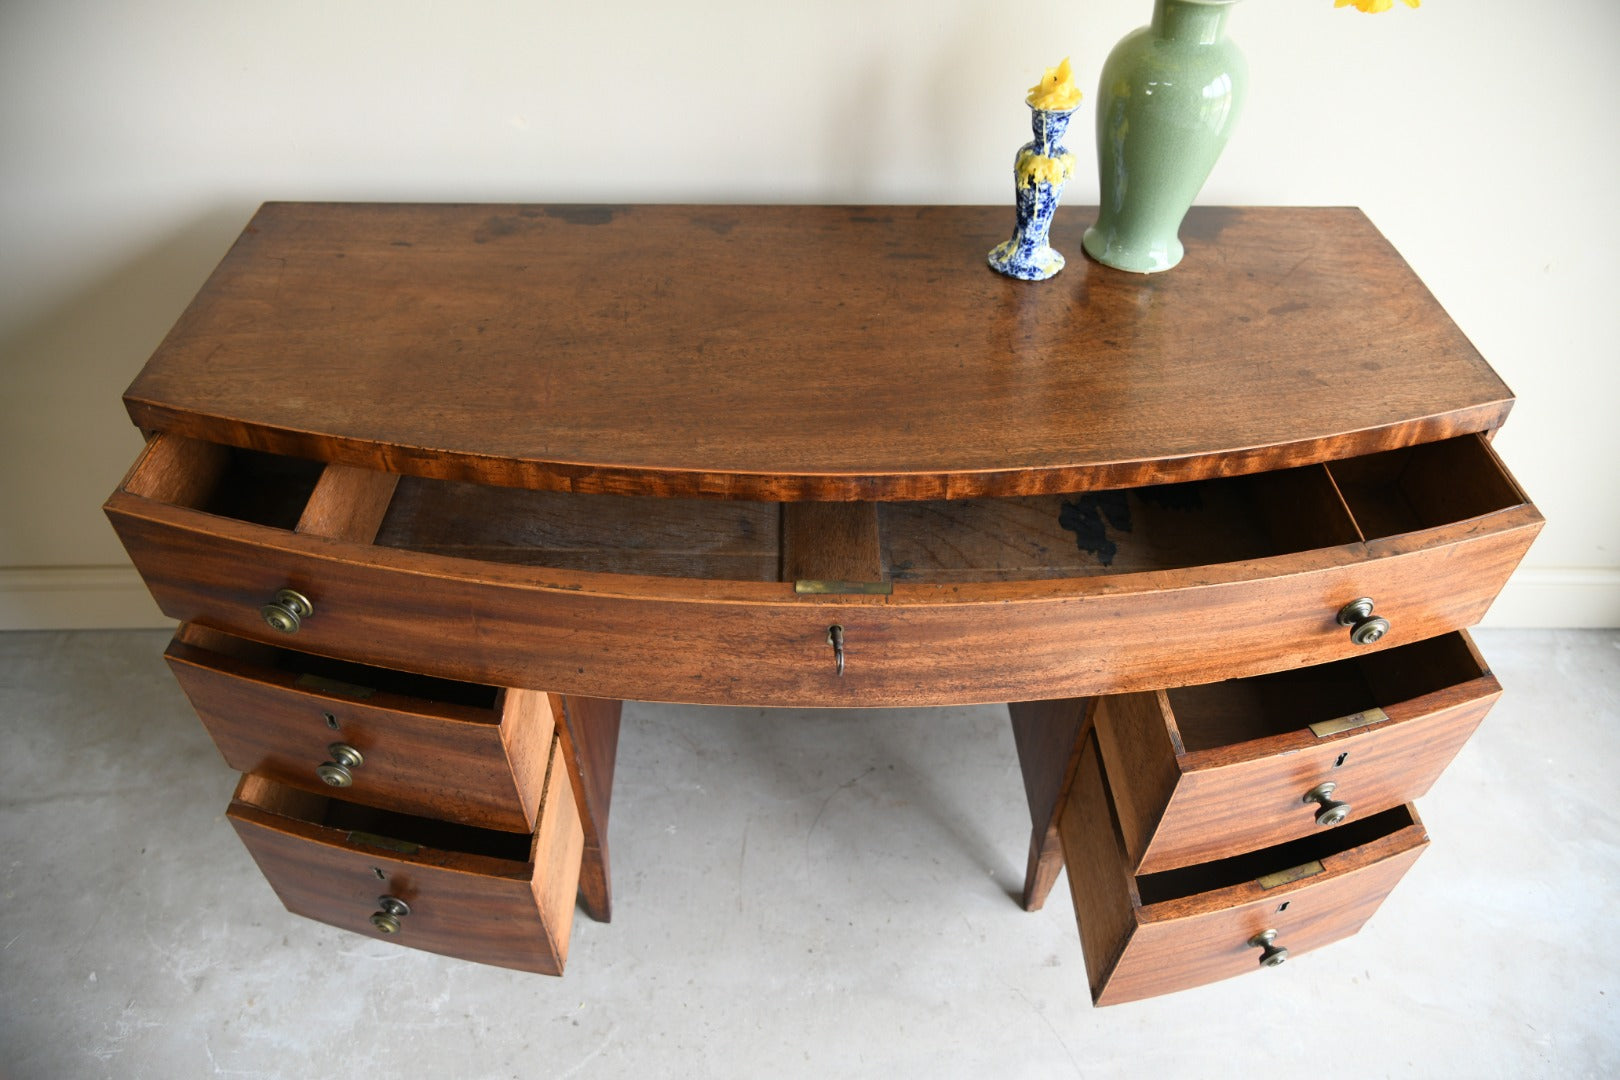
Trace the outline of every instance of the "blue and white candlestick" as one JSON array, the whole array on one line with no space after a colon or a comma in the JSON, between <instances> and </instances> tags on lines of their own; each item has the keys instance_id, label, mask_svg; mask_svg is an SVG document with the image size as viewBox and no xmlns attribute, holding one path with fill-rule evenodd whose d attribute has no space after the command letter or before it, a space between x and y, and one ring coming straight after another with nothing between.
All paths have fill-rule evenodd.
<instances>
[{"instance_id":1,"label":"blue and white candlestick","mask_svg":"<svg viewBox=\"0 0 1620 1080\"><path fill-rule=\"evenodd\" d=\"M1049 110L1031 106L1034 139L1019 149L1015 162L1016 230L1012 238L992 249L988 256L989 265L1001 273L1024 280L1046 280L1064 268L1065 258L1048 243L1050 226L1066 182L1073 175L1074 155L1061 144L1075 109Z\"/></svg>"}]
</instances>

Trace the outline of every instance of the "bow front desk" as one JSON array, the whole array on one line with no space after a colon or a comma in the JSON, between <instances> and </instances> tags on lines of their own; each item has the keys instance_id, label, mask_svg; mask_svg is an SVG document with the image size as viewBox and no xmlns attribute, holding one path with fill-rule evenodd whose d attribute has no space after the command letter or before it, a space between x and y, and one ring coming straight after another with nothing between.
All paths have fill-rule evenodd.
<instances>
[{"instance_id":1,"label":"bow front desk","mask_svg":"<svg viewBox=\"0 0 1620 1080\"><path fill-rule=\"evenodd\" d=\"M1542 522L1490 445L1512 402L1509 392L1365 216L1349 209L1196 209L1186 225L1187 261L1160 277L1125 275L1079 258L1083 211L1053 230L1069 269L1041 285L996 276L982 255L1012 226L1008 209L634 206L269 205L259 211L124 397L148 444L105 509L159 605L181 624L166 656L239 782L228 816L288 909L341 927L480 962L560 974L575 906L609 917L608 819L621 700L834 708L1008 702L1032 818L1025 906L1037 907L1066 864L1094 998L1125 1001L1256 969L1356 932L1429 841L1414 806L1501 692L1464 630L1483 616Z\"/></svg>"}]
</instances>

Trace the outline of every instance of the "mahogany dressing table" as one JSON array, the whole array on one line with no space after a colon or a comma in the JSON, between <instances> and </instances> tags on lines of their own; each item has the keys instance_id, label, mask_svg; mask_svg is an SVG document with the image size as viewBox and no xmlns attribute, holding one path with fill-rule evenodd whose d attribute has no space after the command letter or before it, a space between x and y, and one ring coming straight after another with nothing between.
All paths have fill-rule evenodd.
<instances>
[{"instance_id":1,"label":"mahogany dressing table","mask_svg":"<svg viewBox=\"0 0 1620 1080\"><path fill-rule=\"evenodd\" d=\"M1069 268L1041 285L996 276L981 256L1008 228L1006 208L370 205L266 204L125 394L130 417L150 438L106 511L163 611L182 623L166 656L240 783L228 815L287 908L332 924L471 960L560 974L576 899L598 920L611 915L607 827L623 699L807 708L1008 702L1032 817L1025 906L1039 907L1066 861L1094 998L1106 1004L1250 971L1355 932L1429 840L1413 806L1501 692L1464 630L1482 616L1539 529L1542 520L1490 446L1512 396L1406 265L1358 210L1195 208L1183 265L1159 277L1126 275L1079 258L1084 211L1065 211L1052 235Z\"/></svg>"}]
</instances>

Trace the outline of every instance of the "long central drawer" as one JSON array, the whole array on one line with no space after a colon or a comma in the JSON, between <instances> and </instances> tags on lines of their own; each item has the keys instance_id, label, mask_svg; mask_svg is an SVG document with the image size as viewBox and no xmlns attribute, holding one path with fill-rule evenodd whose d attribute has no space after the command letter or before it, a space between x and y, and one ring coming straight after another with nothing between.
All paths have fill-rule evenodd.
<instances>
[{"instance_id":1,"label":"long central drawer","mask_svg":"<svg viewBox=\"0 0 1620 1080\"><path fill-rule=\"evenodd\" d=\"M506 489L370 472L157 435L105 508L163 611L173 618L314 653L465 681L599 697L798 706L950 704L1081 696L1204 682L1331 661L1465 627L1478 621L1538 531L1542 520L1482 437L1471 436L1283 471L1116 492L899 504L788 504L637 498ZM1340 612L1360 597L1373 601L1349 622L1389 621L1356 644Z\"/></svg>"}]
</instances>

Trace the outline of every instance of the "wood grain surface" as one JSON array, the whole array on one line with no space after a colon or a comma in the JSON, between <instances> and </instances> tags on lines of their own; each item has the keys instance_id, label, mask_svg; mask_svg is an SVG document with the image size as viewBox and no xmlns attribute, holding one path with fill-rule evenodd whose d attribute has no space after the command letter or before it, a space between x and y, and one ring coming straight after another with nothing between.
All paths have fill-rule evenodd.
<instances>
[{"instance_id":1,"label":"wood grain surface","mask_svg":"<svg viewBox=\"0 0 1620 1080\"><path fill-rule=\"evenodd\" d=\"M784 581L813 580L833 582L871 583L886 579L878 522L878 507L869 503L832 503L803 502L782 504L782 550L780 579Z\"/></svg>"},{"instance_id":2,"label":"wood grain surface","mask_svg":"<svg viewBox=\"0 0 1620 1080\"><path fill-rule=\"evenodd\" d=\"M1004 238L1011 218L1003 207L777 207L265 204L125 395L138 426L393 472L559 490L784 500L901 500L1046 493L1159 483L1323 461L1499 426L1512 397L1402 259L1356 209L1195 207L1182 230L1189 254L1173 274L1142 276L1110 270L1077 255L1091 210L1064 208L1052 241L1073 254L1064 273L1041 285L1007 279L987 269L983 252Z\"/></svg>"}]
</instances>

